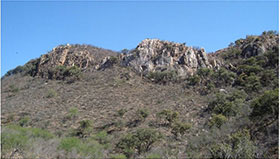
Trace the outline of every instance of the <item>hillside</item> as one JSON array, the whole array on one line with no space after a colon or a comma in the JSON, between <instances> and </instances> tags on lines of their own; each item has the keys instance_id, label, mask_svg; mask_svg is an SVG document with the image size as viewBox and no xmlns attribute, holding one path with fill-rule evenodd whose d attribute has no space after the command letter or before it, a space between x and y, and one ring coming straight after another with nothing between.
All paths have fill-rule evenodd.
<instances>
[{"instance_id":1,"label":"hillside","mask_svg":"<svg viewBox=\"0 0 280 159\"><path fill-rule=\"evenodd\" d=\"M202 48L196 48L177 43L155 39L145 39L134 49L120 53L87 45L62 45L54 48L48 53L10 71L1 79L2 85L2 112L1 116L2 132L2 158L278 158L279 121L278 117L279 97L279 34L269 31L257 36L248 36L244 39L239 39L225 48L209 54Z\"/></svg>"}]
</instances>

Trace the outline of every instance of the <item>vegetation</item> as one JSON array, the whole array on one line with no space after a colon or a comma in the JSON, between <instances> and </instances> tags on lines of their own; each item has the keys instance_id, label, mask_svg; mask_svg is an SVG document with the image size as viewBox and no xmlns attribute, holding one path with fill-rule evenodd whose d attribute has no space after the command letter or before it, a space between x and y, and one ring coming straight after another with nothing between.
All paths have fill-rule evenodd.
<instances>
[{"instance_id":1,"label":"vegetation","mask_svg":"<svg viewBox=\"0 0 280 159\"><path fill-rule=\"evenodd\" d=\"M149 150L154 143L158 141L162 138L162 136L158 131L151 129L138 129L137 131L131 134L128 134L121 139L117 146L128 158L133 156L136 152L139 154L149 151Z\"/></svg>"},{"instance_id":2,"label":"vegetation","mask_svg":"<svg viewBox=\"0 0 280 159\"><path fill-rule=\"evenodd\" d=\"M28 75L35 76L36 72L37 65L39 61L39 59L34 59L36 60L32 60L23 66L19 66L12 70L8 71L5 75L5 76L9 76L17 74L19 74L19 73L24 75Z\"/></svg>"},{"instance_id":3,"label":"vegetation","mask_svg":"<svg viewBox=\"0 0 280 159\"><path fill-rule=\"evenodd\" d=\"M178 134L183 135L187 132L186 131L190 129L191 128L191 124L188 123L178 122L179 121L175 122L172 126L172 131L171 131L177 138Z\"/></svg>"},{"instance_id":4,"label":"vegetation","mask_svg":"<svg viewBox=\"0 0 280 159\"><path fill-rule=\"evenodd\" d=\"M10 85L10 91L14 93L15 93L19 92L19 88L14 85Z\"/></svg>"},{"instance_id":5,"label":"vegetation","mask_svg":"<svg viewBox=\"0 0 280 159\"><path fill-rule=\"evenodd\" d=\"M157 112L157 116L160 118L164 118L168 123L166 124L170 125L175 121L179 120L178 119L179 113L177 112L171 111L173 110L164 109L164 110L158 113Z\"/></svg>"},{"instance_id":6,"label":"vegetation","mask_svg":"<svg viewBox=\"0 0 280 159\"><path fill-rule=\"evenodd\" d=\"M259 122L262 121L266 121L266 123L273 122L279 119L279 91L277 87L277 89L269 91L267 91L261 96L252 101L251 105L252 109L253 109L251 115L250 113L250 118L255 121Z\"/></svg>"},{"instance_id":7,"label":"vegetation","mask_svg":"<svg viewBox=\"0 0 280 159\"><path fill-rule=\"evenodd\" d=\"M147 118L149 114L149 113L148 109L138 109L137 111L137 115L140 120L145 120L145 118Z\"/></svg>"},{"instance_id":8,"label":"vegetation","mask_svg":"<svg viewBox=\"0 0 280 159\"><path fill-rule=\"evenodd\" d=\"M255 158L255 154L256 148L254 145L254 144L250 139L250 135L248 130L244 130L234 133L230 136L222 143L216 144L210 148L211 158L220 158L239 159L245 158L247 159L251 159Z\"/></svg>"},{"instance_id":9,"label":"vegetation","mask_svg":"<svg viewBox=\"0 0 280 159\"><path fill-rule=\"evenodd\" d=\"M218 93L216 94L216 98L209 103L208 107L208 111L209 111L215 114L221 114L221 115L229 117L230 116L234 116L238 114L241 106L244 101L246 97L246 92L237 90L227 95L222 93Z\"/></svg>"},{"instance_id":10,"label":"vegetation","mask_svg":"<svg viewBox=\"0 0 280 159\"><path fill-rule=\"evenodd\" d=\"M166 84L167 83L172 81L176 81L177 79L177 73L174 71L165 71L159 72L161 71L157 71L155 72L150 72L146 75L148 79L149 79L155 82L156 83Z\"/></svg>"},{"instance_id":11,"label":"vegetation","mask_svg":"<svg viewBox=\"0 0 280 159\"><path fill-rule=\"evenodd\" d=\"M194 75L185 78L178 77L176 71L167 70L147 73L144 79L136 74L130 67L122 67L115 65L102 71L95 70L91 66L80 77L82 70L76 66L71 67L59 66L46 69L50 72L37 72L44 67L38 67L38 61L34 61L10 71L9 76L2 79L2 129L1 136L2 158L111 158L115 159L136 158L230 158L278 158L279 118L279 47L274 44L278 38L274 32L266 32L259 36L250 36L246 39L241 39L215 54L209 55L209 59L215 57L217 66L212 68L198 68ZM94 55L94 61L99 61L108 55ZM120 59L111 57L112 63L118 63ZM173 45L167 45L168 51L174 51ZM185 48L180 46L179 51L186 52ZM70 83L81 78L82 82ZM267 51L263 53L263 45ZM48 76L47 79L38 78ZM85 47L76 49L85 50ZM114 53L107 56L116 56ZM134 49L135 58L137 53Z\"/></svg>"},{"instance_id":12,"label":"vegetation","mask_svg":"<svg viewBox=\"0 0 280 159\"><path fill-rule=\"evenodd\" d=\"M56 66L54 69L50 69L48 73L49 73L49 79L64 80L68 79L72 81L79 80L81 77L81 69L79 67L75 66L68 67L63 65L58 65L60 66Z\"/></svg>"},{"instance_id":13,"label":"vegetation","mask_svg":"<svg viewBox=\"0 0 280 159\"><path fill-rule=\"evenodd\" d=\"M227 119L224 115L220 114L216 115L215 113L209 123L210 127L217 126L215 127L220 128L227 120Z\"/></svg>"},{"instance_id":14,"label":"vegetation","mask_svg":"<svg viewBox=\"0 0 280 159\"><path fill-rule=\"evenodd\" d=\"M53 89L49 89L46 96L48 98L52 98L57 96L57 92Z\"/></svg>"}]
</instances>

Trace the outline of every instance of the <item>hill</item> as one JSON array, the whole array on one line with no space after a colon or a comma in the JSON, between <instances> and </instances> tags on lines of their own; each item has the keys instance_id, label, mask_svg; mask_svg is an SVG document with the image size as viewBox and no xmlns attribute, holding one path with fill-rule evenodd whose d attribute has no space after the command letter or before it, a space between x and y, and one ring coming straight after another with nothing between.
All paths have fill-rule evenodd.
<instances>
[{"instance_id":1,"label":"hill","mask_svg":"<svg viewBox=\"0 0 280 159\"><path fill-rule=\"evenodd\" d=\"M259 36L248 36L244 39L237 40L228 47L213 53L207 54L203 48L196 48L177 43L155 39L145 39L136 48L119 53L108 50L86 45L61 45L44 55L10 71L2 79L2 133L2 158L9 158L179 158L278 158L278 142L279 72L279 33L268 31Z\"/></svg>"}]
</instances>

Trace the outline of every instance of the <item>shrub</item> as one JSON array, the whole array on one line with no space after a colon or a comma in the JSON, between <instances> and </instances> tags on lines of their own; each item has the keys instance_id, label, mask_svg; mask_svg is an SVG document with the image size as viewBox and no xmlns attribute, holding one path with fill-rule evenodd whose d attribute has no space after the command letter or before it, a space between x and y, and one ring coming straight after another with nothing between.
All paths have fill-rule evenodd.
<instances>
[{"instance_id":1,"label":"shrub","mask_svg":"<svg viewBox=\"0 0 280 159\"><path fill-rule=\"evenodd\" d=\"M172 81L176 81L177 77L177 73L174 71L167 71L159 72L161 71L157 71L155 72L150 72L146 75L148 79L149 79L157 83L166 83Z\"/></svg>"},{"instance_id":2,"label":"shrub","mask_svg":"<svg viewBox=\"0 0 280 159\"><path fill-rule=\"evenodd\" d=\"M246 78L245 90L248 92L253 91L257 91L255 92L259 91L260 87L261 88L260 78L257 76L253 74L252 74Z\"/></svg>"},{"instance_id":3,"label":"shrub","mask_svg":"<svg viewBox=\"0 0 280 159\"><path fill-rule=\"evenodd\" d=\"M197 70L197 74L200 76L205 77L211 76L213 74L213 70L208 68L201 68Z\"/></svg>"},{"instance_id":4,"label":"shrub","mask_svg":"<svg viewBox=\"0 0 280 159\"><path fill-rule=\"evenodd\" d=\"M173 112L172 110L164 109L164 110L158 113L157 112L157 116L160 118L163 118L167 120L169 125L178 119L179 113L177 112Z\"/></svg>"},{"instance_id":5,"label":"shrub","mask_svg":"<svg viewBox=\"0 0 280 159\"><path fill-rule=\"evenodd\" d=\"M80 139L73 137L66 137L68 138L64 138L62 139L58 148L61 149L65 150L67 152L71 152L73 148L79 149L79 148L81 144L81 143Z\"/></svg>"},{"instance_id":6,"label":"shrub","mask_svg":"<svg viewBox=\"0 0 280 159\"><path fill-rule=\"evenodd\" d=\"M237 69L238 74L246 73L244 74L248 75L253 74L251 73L257 74L263 70L259 65L241 65L239 66L238 67L238 71Z\"/></svg>"},{"instance_id":7,"label":"shrub","mask_svg":"<svg viewBox=\"0 0 280 159\"><path fill-rule=\"evenodd\" d=\"M209 125L210 127L217 126L215 127L220 128L227 120L227 119L224 115L220 114L216 115L213 115L212 119L210 120Z\"/></svg>"},{"instance_id":8,"label":"shrub","mask_svg":"<svg viewBox=\"0 0 280 159\"><path fill-rule=\"evenodd\" d=\"M30 118L28 117L24 117L19 121L19 125L23 127L28 125L30 121Z\"/></svg>"},{"instance_id":9,"label":"shrub","mask_svg":"<svg viewBox=\"0 0 280 159\"><path fill-rule=\"evenodd\" d=\"M30 134L30 136L34 138L43 138L44 140L48 140L54 138L54 135L47 131L39 128L29 128L31 136Z\"/></svg>"},{"instance_id":10,"label":"shrub","mask_svg":"<svg viewBox=\"0 0 280 159\"><path fill-rule=\"evenodd\" d=\"M146 156L146 159L161 159L162 158L160 154L152 153L154 154L150 154Z\"/></svg>"},{"instance_id":11,"label":"shrub","mask_svg":"<svg viewBox=\"0 0 280 159\"><path fill-rule=\"evenodd\" d=\"M237 75L233 72L227 70L223 68L219 69L217 72L216 71L213 75L216 80L219 81L220 84L231 85L234 80L236 76Z\"/></svg>"},{"instance_id":12,"label":"shrub","mask_svg":"<svg viewBox=\"0 0 280 159\"><path fill-rule=\"evenodd\" d=\"M271 50L267 51L264 55L266 58L267 56L268 62L266 63L267 65L268 66L274 68L276 68L279 64L279 47L277 46Z\"/></svg>"},{"instance_id":13,"label":"shrub","mask_svg":"<svg viewBox=\"0 0 280 159\"><path fill-rule=\"evenodd\" d=\"M49 69L49 73L48 71L49 77L50 79L63 80L67 79L65 78L70 78L70 79L75 81L76 80L80 79L81 73L81 71L79 67L75 66L67 67L63 65L58 65L60 66L57 66L53 69Z\"/></svg>"},{"instance_id":14,"label":"shrub","mask_svg":"<svg viewBox=\"0 0 280 159\"><path fill-rule=\"evenodd\" d=\"M278 80L276 76L276 75L273 70L266 70L262 72L261 73L260 82L263 84L261 85L268 86L272 84L271 81L274 81L272 80L276 79Z\"/></svg>"},{"instance_id":15,"label":"shrub","mask_svg":"<svg viewBox=\"0 0 280 159\"><path fill-rule=\"evenodd\" d=\"M2 127L1 137L2 143L1 141L2 152L5 151L7 151L13 149L17 149L24 150L29 148L34 140L38 138L43 138L41 139L47 140L55 137L54 136L54 135L45 130L37 128L31 128L21 127L17 125L10 125Z\"/></svg>"},{"instance_id":16,"label":"shrub","mask_svg":"<svg viewBox=\"0 0 280 159\"><path fill-rule=\"evenodd\" d=\"M37 60L32 60L23 66L18 66L14 69L9 71L4 75L7 76L8 76L16 74L21 73L25 75L29 75L34 76L36 73L36 66L39 61L39 59L35 59Z\"/></svg>"},{"instance_id":17,"label":"shrub","mask_svg":"<svg viewBox=\"0 0 280 159\"><path fill-rule=\"evenodd\" d=\"M25 134L17 132L18 133L10 133L2 132L1 135L1 139L2 143L1 141L2 152L6 150L11 150L9 149L17 148L22 150L23 148L24 150L28 143L28 138Z\"/></svg>"},{"instance_id":18,"label":"shrub","mask_svg":"<svg viewBox=\"0 0 280 159\"><path fill-rule=\"evenodd\" d=\"M279 92L278 87L277 89L269 91L267 91L261 96L254 100L251 104L252 109L253 109L251 114L250 115L250 119L254 121L259 121L267 119L273 120L273 121L278 119L279 109L278 111L279 105Z\"/></svg>"},{"instance_id":19,"label":"shrub","mask_svg":"<svg viewBox=\"0 0 280 159\"><path fill-rule=\"evenodd\" d=\"M178 122L179 121L175 122L172 126L172 131L171 131L177 138L178 134L183 135L187 132L186 131L190 129L191 128L191 124L188 123Z\"/></svg>"},{"instance_id":20,"label":"shrub","mask_svg":"<svg viewBox=\"0 0 280 159\"><path fill-rule=\"evenodd\" d=\"M149 151L153 143L157 142L158 141L162 138L162 136L158 131L151 129L139 129L135 132L131 134L128 134L120 140L117 146L127 157L130 157L135 151L135 149L138 153L139 154Z\"/></svg>"},{"instance_id":21,"label":"shrub","mask_svg":"<svg viewBox=\"0 0 280 159\"><path fill-rule=\"evenodd\" d=\"M242 131L239 131L231 135L227 140L222 143L216 144L212 146L211 146L210 150L211 158L220 158L239 159L244 159L242 158L251 159L257 157L255 156L256 148L253 143L250 139L249 131L245 130Z\"/></svg>"},{"instance_id":22,"label":"shrub","mask_svg":"<svg viewBox=\"0 0 280 159\"><path fill-rule=\"evenodd\" d=\"M208 111L209 111L216 114L221 114L227 117L230 116L234 116L239 113L239 110L247 95L246 94L244 91L240 91L236 90L238 91L233 91L231 94L227 95L219 93L217 93L215 98L208 104Z\"/></svg>"},{"instance_id":23,"label":"shrub","mask_svg":"<svg viewBox=\"0 0 280 159\"><path fill-rule=\"evenodd\" d=\"M84 137L90 134L91 128L90 130L91 122L88 120L83 120L79 122L80 125L75 132L74 136L75 135L76 136Z\"/></svg>"},{"instance_id":24,"label":"shrub","mask_svg":"<svg viewBox=\"0 0 280 159\"><path fill-rule=\"evenodd\" d=\"M114 154L109 156L111 157L109 158L114 159L127 159L127 157L123 154Z\"/></svg>"},{"instance_id":25,"label":"shrub","mask_svg":"<svg viewBox=\"0 0 280 159\"><path fill-rule=\"evenodd\" d=\"M99 132L92 137L99 142L101 144L106 144L110 143L107 132L105 131L101 131Z\"/></svg>"},{"instance_id":26,"label":"shrub","mask_svg":"<svg viewBox=\"0 0 280 159\"><path fill-rule=\"evenodd\" d=\"M46 96L48 98L52 98L57 96L57 92L55 90L51 89L49 89Z\"/></svg>"},{"instance_id":27,"label":"shrub","mask_svg":"<svg viewBox=\"0 0 280 159\"><path fill-rule=\"evenodd\" d=\"M110 56L110 61L112 64L116 64L118 62L118 58L114 56Z\"/></svg>"},{"instance_id":28,"label":"shrub","mask_svg":"<svg viewBox=\"0 0 280 159\"><path fill-rule=\"evenodd\" d=\"M149 114L149 113L148 109L138 109L137 111L137 115L140 120L143 120L147 118Z\"/></svg>"},{"instance_id":29,"label":"shrub","mask_svg":"<svg viewBox=\"0 0 280 159\"><path fill-rule=\"evenodd\" d=\"M118 116L123 117L124 115L127 111L126 109L121 109L117 111Z\"/></svg>"},{"instance_id":30,"label":"shrub","mask_svg":"<svg viewBox=\"0 0 280 159\"><path fill-rule=\"evenodd\" d=\"M233 48L228 49L227 52L226 51L223 55L223 57L226 61L228 59L238 58L241 54L241 50L237 48L231 47ZM237 40L235 43L236 45L240 45L241 43L241 42Z\"/></svg>"},{"instance_id":31,"label":"shrub","mask_svg":"<svg viewBox=\"0 0 280 159\"><path fill-rule=\"evenodd\" d=\"M19 88L14 85L10 85L9 88L10 86L10 91L14 93L15 93L19 92Z\"/></svg>"},{"instance_id":32,"label":"shrub","mask_svg":"<svg viewBox=\"0 0 280 159\"><path fill-rule=\"evenodd\" d=\"M195 86L196 85L200 82L200 77L196 75L188 77L187 81L187 85Z\"/></svg>"},{"instance_id":33,"label":"shrub","mask_svg":"<svg viewBox=\"0 0 280 159\"><path fill-rule=\"evenodd\" d=\"M71 109L70 107L67 117L68 118L73 119L71 118L77 117L78 113L78 108L72 107Z\"/></svg>"}]
</instances>

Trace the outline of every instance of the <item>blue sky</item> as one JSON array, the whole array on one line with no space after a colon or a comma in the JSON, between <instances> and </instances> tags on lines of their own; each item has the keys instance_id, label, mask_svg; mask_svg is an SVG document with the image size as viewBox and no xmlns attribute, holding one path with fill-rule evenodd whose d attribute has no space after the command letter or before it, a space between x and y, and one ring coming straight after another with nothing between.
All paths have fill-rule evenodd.
<instances>
[{"instance_id":1,"label":"blue sky","mask_svg":"<svg viewBox=\"0 0 280 159\"><path fill-rule=\"evenodd\" d=\"M179 1L175 2L169 1L156 1L150 2L130 1L121 1L89 2L85 1L81 2L75 1L31 1L27 2L21 1L2 1L1 10L1 50L1 76L11 69L24 64L30 60L38 57L42 54L46 53L57 45L69 43L89 44L100 47L117 51L121 50L125 48L130 49L135 48L139 42L146 38L155 38L184 43L189 46L199 46L205 48L207 52L210 52L227 47L229 43L241 38L245 38L246 35L258 35L267 30L275 30L279 31L278 1Z\"/></svg>"}]
</instances>

